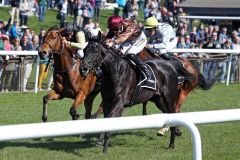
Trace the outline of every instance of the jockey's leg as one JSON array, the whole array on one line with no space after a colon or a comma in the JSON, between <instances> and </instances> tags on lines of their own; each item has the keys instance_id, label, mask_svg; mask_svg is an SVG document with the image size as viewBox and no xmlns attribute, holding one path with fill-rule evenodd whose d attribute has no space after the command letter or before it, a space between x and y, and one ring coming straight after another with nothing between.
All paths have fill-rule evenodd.
<instances>
[{"instance_id":1,"label":"jockey's leg","mask_svg":"<svg viewBox=\"0 0 240 160\"><path fill-rule=\"evenodd\" d=\"M171 60L171 57L168 53L164 53L160 55L160 57L166 60Z\"/></svg>"},{"instance_id":2,"label":"jockey's leg","mask_svg":"<svg viewBox=\"0 0 240 160\"><path fill-rule=\"evenodd\" d=\"M176 47L177 45L178 40L176 37L172 39L166 44L166 48L160 49L160 57L161 57L166 60L171 60L171 59L173 55L174 54L167 52L169 51Z\"/></svg>"},{"instance_id":3,"label":"jockey's leg","mask_svg":"<svg viewBox=\"0 0 240 160\"><path fill-rule=\"evenodd\" d=\"M76 55L77 60L78 59L82 59L84 55L84 54L83 50L79 49L78 48Z\"/></svg>"},{"instance_id":4,"label":"jockey's leg","mask_svg":"<svg viewBox=\"0 0 240 160\"><path fill-rule=\"evenodd\" d=\"M147 77L147 80L150 80L150 73L147 67L146 66L137 55L133 54L127 54L127 57L130 59L134 62L135 62L136 65L139 66L139 67L144 73Z\"/></svg>"}]
</instances>

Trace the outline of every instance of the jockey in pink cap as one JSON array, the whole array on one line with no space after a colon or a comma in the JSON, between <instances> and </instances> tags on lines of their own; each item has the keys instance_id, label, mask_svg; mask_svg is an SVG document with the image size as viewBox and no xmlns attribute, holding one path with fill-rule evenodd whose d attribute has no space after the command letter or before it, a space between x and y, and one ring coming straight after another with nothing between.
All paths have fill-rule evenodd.
<instances>
[{"instance_id":1,"label":"jockey in pink cap","mask_svg":"<svg viewBox=\"0 0 240 160\"><path fill-rule=\"evenodd\" d=\"M108 18L108 25L109 31L107 34L106 39L106 43L109 47L113 46L116 48L121 50L123 54L126 54L128 58L135 62L140 68L144 73L149 81L150 81L150 74L148 69L137 55L145 46L147 42L147 39L144 33L140 27L135 21L128 19L123 18L115 15Z\"/></svg>"}]
</instances>

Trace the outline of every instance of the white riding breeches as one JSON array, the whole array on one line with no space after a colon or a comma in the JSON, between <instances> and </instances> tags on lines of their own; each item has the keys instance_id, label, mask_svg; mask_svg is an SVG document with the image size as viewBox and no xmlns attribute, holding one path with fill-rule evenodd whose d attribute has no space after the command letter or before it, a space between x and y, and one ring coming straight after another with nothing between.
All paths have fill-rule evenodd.
<instances>
[{"instance_id":1,"label":"white riding breeches","mask_svg":"<svg viewBox=\"0 0 240 160\"><path fill-rule=\"evenodd\" d=\"M77 53L82 59L84 55L84 54L83 50L79 49L78 49Z\"/></svg>"},{"instance_id":2,"label":"white riding breeches","mask_svg":"<svg viewBox=\"0 0 240 160\"><path fill-rule=\"evenodd\" d=\"M167 53L174 48L176 48L178 40L178 39L176 36L173 40L168 42L165 47L167 48L160 48L160 53L162 54Z\"/></svg>"},{"instance_id":3,"label":"white riding breeches","mask_svg":"<svg viewBox=\"0 0 240 160\"><path fill-rule=\"evenodd\" d=\"M119 46L117 47L120 48L123 54L137 54L141 51L142 51L145 46L147 42L147 39L145 34L144 33L143 31L141 34L141 35L134 40L132 41L128 41L124 42Z\"/></svg>"}]
</instances>

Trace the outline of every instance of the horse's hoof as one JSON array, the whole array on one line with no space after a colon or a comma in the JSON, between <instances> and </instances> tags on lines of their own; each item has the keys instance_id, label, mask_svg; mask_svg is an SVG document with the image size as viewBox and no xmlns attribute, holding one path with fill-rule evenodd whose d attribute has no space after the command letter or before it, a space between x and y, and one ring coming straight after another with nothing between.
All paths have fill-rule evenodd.
<instances>
[{"instance_id":1,"label":"horse's hoof","mask_svg":"<svg viewBox=\"0 0 240 160\"><path fill-rule=\"evenodd\" d=\"M160 131L158 131L157 134L157 136L164 136L166 134L164 132Z\"/></svg>"},{"instance_id":2,"label":"horse's hoof","mask_svg":"<svg viewBox=\"0 0 240 160\"><path fill-rule=\"evenodd\" d=\"M42 118L43 123L44 122L47 122L47 118Z\"/></svg>"},{"instance_id":3,"label":"horse's hoof","mask_svg":"<svg viewBox=\"0 0 240 160\"><path fill-rule=\"evenodd\" d=\"M161 128L157 133L158 136L164 136L165 134L169 129L169 127L165 127L167 128Z\"/></svg>"},{"instance_id":4,"label":"horse's hoof","mask_svg":"<svg viewBox=\"0 0 240 160\"><path fill-rule=\"evenodd\" d=\"M97 117L97 115L95 114L93 115L91 115L90 119L96 119Z\"/></svg>"},{"instance_id":5,"label":"horse's hoof","mask_svg":"<svg viewBox=\"0 0 240 160\"><path fill-rule=\"evenodd\" d=\"M175 148L174 144L170 144L169 147L169 149L174 149Z\"/></svg>"},{"instance_id":6,"label":"horse's hoof","mask_svg":"<svg viewBox=\"0 0 240 160\"><path fill-rule=\"evenodd\" d=\"M80 116L80 114L77 114L75 116L77 120Z\"/></svg>"},{"instance_id":7,"label":"horse's hoof","mask_svg":"<svg viewBox=\"0 0 240 160\"><path fill-rule=\"evenodd\" d=\"M97 141L95 146L98 147L103 147L103 141Z\"/></svg>"},{"instance_id":8,"label":"horse's hoof","mask_svg":"<svg viewBox=\"0 0 240 160\"><path fill-rule=\"evenodd\" d=\"M77 119L81 116L79 114L75 114L72 118L72 120L79 120Z\"/></svg>"},{"instance_id":9,"label":"horse's hoof","mask_svg":"<svg viewBox=\"0 0 240 160\"><path fill-rule=\"evenodd\" d=\"M182 132L181 131L177 129L175 132L176 137L177 136L181 136L182 134Z\"/></svg>"},{"instance_id":10,"label":"horse's hoof","mask_svg":"<svg viewBox=\"0 0 240 160\"><path fill-rule=\"evenodd\" d=\"M106 147L104 147L103 150L103 152L105 155L108 154L108 151Z\"/></svg>"}]
</instances>

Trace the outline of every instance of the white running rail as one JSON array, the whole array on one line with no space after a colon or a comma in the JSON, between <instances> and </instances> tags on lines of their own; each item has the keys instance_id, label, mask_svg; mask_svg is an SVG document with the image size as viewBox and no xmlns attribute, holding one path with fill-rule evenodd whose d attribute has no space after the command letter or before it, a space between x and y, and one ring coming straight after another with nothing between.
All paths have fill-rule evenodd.
<instances>
[{"instance_id":1,"label":"white running rail","mask_svg":"<svg viewBox=\"0 0 240 160\"><path fill-rule=\"evenodd\" d=\"M172 49L172 50L168 52L175 52L177 53L182 52L199 53L223 53L230 54L230 58L232 58L232 55L235 55L240 53L240 51L238 50L233 50L227 49L229 50L219 49ZM38 55L38 51L0 51L0 56L11 55L25 56L30 55ZM37 64L35 76L35 86L34 91L36 94L38 89L37 86L38 82L39 68L39 56L38 56L36 64ZM229 83L230 74L231 66L231 60L228 65L228 71L226 85L230 84Z\"/></svg>"},{"instance_id":2,"label":"white running rail","mask_svg":"<svg viewBox=\"0 0 240 160\"><path fill-rule=\"evenodd\" d=\"M122 117L118 118L95 119L87 120L66 121L56 122L40 123L26 124L8 125L4 126L0 126L0 141L13 140L19 139L34 138L47 137L60 136L82 134L94 133L98 133L110 131L131 130L135 129L156 128L164 127L169 126L176 126L180 125L186 127L190 131L192 136L193 150L193 160L202 160L202 154L201 139L200 134L195 124L212 123L232 121L240 121L240 109L231 109L229 110L217 110L213 111L191 112L186 113L164 114L156 114L145 116Z\"/></svg>"}]
</instances>

